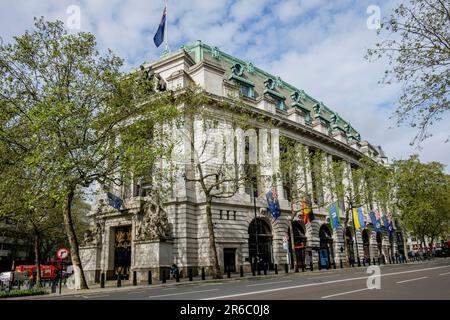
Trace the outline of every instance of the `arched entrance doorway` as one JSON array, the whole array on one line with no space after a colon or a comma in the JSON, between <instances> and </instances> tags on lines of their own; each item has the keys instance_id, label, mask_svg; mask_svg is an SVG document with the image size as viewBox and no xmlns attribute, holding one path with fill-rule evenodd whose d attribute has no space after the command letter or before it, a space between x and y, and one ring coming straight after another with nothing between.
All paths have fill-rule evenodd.
<instances>
[{"instance_id":1,"label":"arched entrance doorway","mask_svg":"<svg viewBox=\"0 0 450 320\"><path fill-rule=\"evenodd\" d=\"M300 268L305 266L305 255L306 243L307 239L305 235L305 231L302 225L298 221L292 222L292 229L293 231L296 260L294 264L294 256L292 250L292 245L290 229L288 233L289 237L289 244L288 242L289 247L290 259L291 268L295 268L295 263Z\"/></svg>"},{"instance_id":2,"label":"arched entrance doorway","mask_svg":"<svg viewBox=\"0 0 450 320\"><path fill-rule=\"evenodd\" d=\"M379 257L381 257L382 253L382 234L381 232L377 232L376 237L378 252Z\"/></svg>"},{"instance_id":3,"label":"arched entrance doorway","mask_svg":"<svg viewBox=\"0 0 450 320\"><path fill-rule=\"evenodd\" d=\"M324 224L320 227L319 232L320 243L319 256L319 264L320 268L330 268L332 262L331 261L331 257L334 255L333 250L333 240L331 231L328 226Z\"/></svg>"},{"instance_id":4,"label":"arched entrance doorway","mask_svg":"<svg viewBox=\"0 0 450 320\"><path fill-rule=\"evenodd\" d=\"M264 264L267 264L269 269L273 269L273 261L272 238L273 238L270 226L266 221L260 218L258 218L253 220L250 224L248 231L249 235L249 254L250 260L252 264L258 261L259 268L262 269L264 268Z\"/></svg>"},{"instance_id":5,"label":"arched entrance doorway","mask_svg":"<svg viewBox=\"0 0 450 320\"><path fill-rule=\"evenodd\" d=\"M351 228L347 228L345 233L346 247L347 245L346 249L348 261L350 264L355 261L354 248L354 243L352 233L350 229Z\"/></svg>"},{"instance_id":6,"label":"arched entrance doorway","mask_svg":"<svg viewBox=\"0 0 450 320\"><path fill-rule=\"evenodd\" d=\"M362 233L363 246L364 258L366 262L370 260L370 237L369 230L365 229Z\"/></svg>"}]
</instances>

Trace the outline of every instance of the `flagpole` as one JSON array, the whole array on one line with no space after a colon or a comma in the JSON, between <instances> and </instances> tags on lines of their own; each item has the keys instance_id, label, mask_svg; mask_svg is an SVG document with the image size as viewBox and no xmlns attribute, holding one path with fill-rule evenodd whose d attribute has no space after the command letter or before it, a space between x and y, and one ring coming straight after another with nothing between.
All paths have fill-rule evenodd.
<instances>
[{"instance_id":1,"label":"flagpole","mask_svg":"<svg viewBox=\"0 0 450 320\"><path fill-rule=\"evenodd\" d=\"M165 0L166 19L165 20L165 53L169 53L168 44L168 30L167 25L168 25L167 21L168 17L167 0Z\"/></svg>"}]
</instances>

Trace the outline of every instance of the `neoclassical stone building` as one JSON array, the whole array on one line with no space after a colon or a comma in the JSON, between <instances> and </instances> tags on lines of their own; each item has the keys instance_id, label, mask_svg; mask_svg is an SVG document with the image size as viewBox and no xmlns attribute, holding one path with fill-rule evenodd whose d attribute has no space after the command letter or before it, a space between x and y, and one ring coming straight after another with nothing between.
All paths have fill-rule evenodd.
<instances>
[{"instance_id":1,"label":"neoclassical stone building","mask_svg":"<svg viewBox=\"0 0 450 320\"><path fill-rule=\"evenodd\" d=\"M256 114L275 120L277 130L260 129L241 137L258 143L258 157L266 160L268 167L276 172L279 168L280 149L279 136L286 136L303 144L312 152L320 150L326 153L328 160L339 159L346 161L349 175L362 156L367 155L382 165L388 162L382 150L361 139L360 134L347 122L321 102L283 80L256 67L252 64L229 55L216 48L199 42L186 46L142 67L158 80L158 87L170 90L196 84L217 99L227 99L239 95L248 107ZM184 180L184 175L193 169L186 164L177 167L172 186L166 190L164 199L156 201L154 196L146 194L144 186L136 181L110 191L125 201L119 210L109 206L106 199L100 199L91 215L91 228L81 249L82 263L89 282L99 281L100 273L104 272L112 280L118 272L126 274L137 270L138 281L146 281L149 269L157 278L175 262L185 275L188 268L193 268L196 274L203 266L209 271L212 264L205 210L205 198L198 184ZM375 204L363 206L367 223L363 230L356 230L356 240L353 227L343 230L342 225L335 229L331 229L327 209L321 206L321 199L311 198L315 219L306 225L300 220L290 223L290 204L286 199L286 191L281 181L276 184L282 215L276 220L267 211L266 193L271 185L262 183L251 188L243 187L232 197L225 199L215 199L212 206L214 227L219 261L222 269L228 268L237 272L242 265L247 272L256 257L270 268L287 263L293 267L290 240L289 228L293 228L295 249L299 258L298 264L326 267L341 260L345 263L350 258L377 258L383 255L387 258L402 250L402 236L400 232L389 233L386 229L376 232L370 221L368 213ZM228 128L227 113L215 109L216 115L211 123L214 128L220 130ZM196 122L186 124L186 130L194 132L193 139L202 141L206 136ZM318 187L306 165L304 169L307 184L311 190ZM176 152L189 157L188 153L192 151L187 143L180 143L176 148ZM243 154L245 146L241 143L237 154ZM205 151L214 157L214 149ZM258 191L255 200L253 189ZM341 222L345 218L341 210ZM344 237L348 238L344 249Z\"/></svg>"}]
</instances>

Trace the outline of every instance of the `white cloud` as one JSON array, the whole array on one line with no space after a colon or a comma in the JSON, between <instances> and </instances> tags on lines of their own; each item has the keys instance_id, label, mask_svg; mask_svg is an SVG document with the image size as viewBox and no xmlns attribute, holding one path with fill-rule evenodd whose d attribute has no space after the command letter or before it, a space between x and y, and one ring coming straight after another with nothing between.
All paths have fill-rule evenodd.
<instances>
[{"instance_id":1,"label":"white cloud","mask_svg":"<svg viewBox=\"0 0 450 320\"><path fill-rule=\"evenodd\" d=\"M268 71L305 90L351 123L361 133L362 137L375 145L381 145L390 158L405 158L414 153L420 153L423 161L437 160L446 164L450 163L450 144L442 143L448 136L448 129L441 125L434 128L435 136L423 143L423 150L417 150L409 146L415 131L405 127L388 129L395 124L393 120L389 120L400 92L398 85L384 86L378 84L386 65L385 61L370 63L363 58L367 48L374 45L376 38L375 31L366 29L367 7L372 4L380 4L382 16L386 17L396 0L363 1L345 0L331 2L323 0L282 1L268 0L239 0L235 1L217 0L169 0L168 15L168 28L170 44L172 51L184 43L199 40L216 45L221 49L242 59L251 61L257 66ZM132 0L128 1L112 0L2 0L0 4L0 31L5 41L10 41L12 36L21 34L32 26L32 16L44 16L48 19L67 19L66 7L73 4L81 6L82 30L92 32L96 35L100 49L110 48L126 60L126 69L137 66L144 61L150 61L161 54L162 48L156 49L153 44L153 36L158 26L164 5L163 1Z\"/></svg>"}]
</instances>

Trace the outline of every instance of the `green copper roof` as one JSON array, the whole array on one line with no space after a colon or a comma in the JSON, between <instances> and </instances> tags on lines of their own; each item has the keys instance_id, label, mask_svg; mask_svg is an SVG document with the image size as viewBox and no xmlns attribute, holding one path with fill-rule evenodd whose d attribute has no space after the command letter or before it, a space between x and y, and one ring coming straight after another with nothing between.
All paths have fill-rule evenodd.
<instances>
[{"instance_id":1,"label":"green copper roof","mask_svg":"<svg viewBox=\"0 0 450 320\"><path fill-rule=\"evenodd\" d=\"M267 92L273 96L285 100L287 108L298 107L309 112L313 119L320 119L324 121L329 122L331 130L345 132L349 139L360 141L360 135L349 123L344 120L336 113L319 101L307 94L302 90L282 80L282 79L254 66L251 62L242 60L219 50L217 47L208 45L200 41L184 46L180 49L190 54L196 63L206 60L219 62L226 71L227 78L239 78L243 83L256 85L255 91L261 95ZM238 75L232 73L236 71L236 65L238 65ZM269 84L266 83L270 79Z\"/></svg>"}]
</instances>

